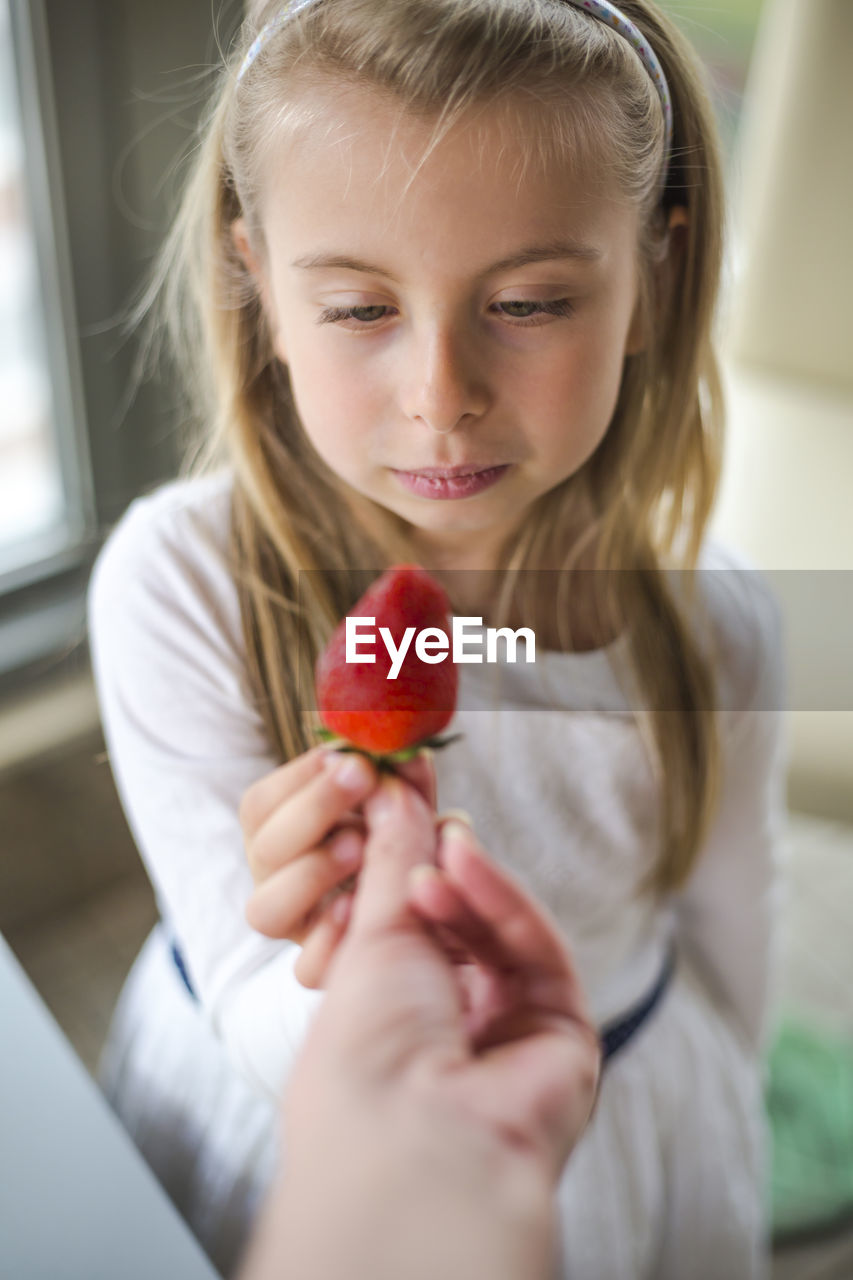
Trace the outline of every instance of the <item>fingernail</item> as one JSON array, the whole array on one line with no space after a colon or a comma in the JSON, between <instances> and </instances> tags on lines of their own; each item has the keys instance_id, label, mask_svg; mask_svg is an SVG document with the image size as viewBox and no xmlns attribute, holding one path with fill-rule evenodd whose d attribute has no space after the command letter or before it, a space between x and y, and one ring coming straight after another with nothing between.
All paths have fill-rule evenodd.
<instances>
[{"instance_id":1,"label":"fingernail","mask_svg":"<svg viewBox=\"0 0 853 1280\"><path fill-rule=\"evenodd\" d=\"M409 874L409 887L414 888L425 883L433 883L441 878L439 870L432 864L418 864L412 868Z\"/></svg>"},{"instance_id":2,"label":"fingernail","mask_svg":"<svg viewBox=\"0 0 853 1280\"><path fill-rule=\"evenodd\" d=\"M473 831L474 827L473 819L469 813L463 809L459 808L450 808L438 815L438 823L443 827L453 820L464 824Z\"/></svg>"},{"instance_id":3,"label":"fingernail","mask_svg":"<svg viewBox=\"0 0 853 1280\"><path fill-rule=\"evenodd\" d=\"M454 816L447 822L443 823L441 827L440 836L443 841L461 841L467 844L476 846L478 842L471 827Z\"/></svg>"},{"instance_id":4,"label":"fingernail","mask_svg":"<svg viewBox=\"0 0 853 1280\"><path fill-rule=\"evenodd\" d=\"M330 771L337 785L346 791L357 793L364 791L372 779L372 771L370 766L363 756L351 754L328 761L326 766Z\"/></svg>"},{"instance_id":5,"label":"fingernail","mask_svg":"<svg viewBox=\"0 0 853 1280\"><path fill-rule=\"evenodd\" d=\"M403 785L397 778L385 778L380 787L368 801L370 808L369 816L373 821L386 819L396 811L400 794L400 790Z\"/></svg>"},{"instance_id":6,"label":"fingernail","mask_svg":"<svg viewBox=\"0 0 853 1280\"><path fill-rule=\"evenodd\" d=\"M349 830L340 833L334 837L330 843L330 848L333 859L337 864L344 866L352 866L359 862L361 855L361 838L355 831Z\"/></svg>"}]
</instances>

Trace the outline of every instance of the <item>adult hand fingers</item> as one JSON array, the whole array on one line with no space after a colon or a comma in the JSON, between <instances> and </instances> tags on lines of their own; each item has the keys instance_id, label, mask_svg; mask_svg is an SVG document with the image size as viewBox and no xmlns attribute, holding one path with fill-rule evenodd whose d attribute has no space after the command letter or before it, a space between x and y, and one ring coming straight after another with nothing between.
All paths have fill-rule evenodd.
<instances>
[{"instance_id":1,"label":"adult hand fingers","mask_svg":"<svg viewBox=\"0 0 853 1280\"><path fill-rule=\"evenodd\" d=\"M494 961L497 957L491 929L471 907L457 888L439 868L431 865L418 865L410 873L408 891L410 904L424 920L428 921L438 935L443 936L442 931L455 941L457 950L462 946L461 939L465 938L465 946L469 953L472 945L477 947L478 958L482 959L484 950L491 948L490 958Z\"/></svg>"},{"instance_id":2,"label":"adult hand fingers","mask_svg":"<svg viewBox=\"0 0 853 1280\"><path fill-rule=\"evenodd\" d=\"M442 923L450 924L479 960L523 978L529 998L542 1008L548 1008L588 1023L586 1004L567 947L554 923L505 870L498 868L479 846L473 833L463 824L452 822L443 825L439 833L438 860L446 877L455 890L455 899L448 898L444 906L435 897L431 906L453 911L452 919L442 919Z\"/></svg>"},{"instance_id":3,"label":"adult hand fingers","mask_svg":"<svg viewBox=\"0 0 853 1280\"><path fill-rule=\"evenodd\" d=\"M246 848L249 865L256 882L260 882L298 856L320 845L334 827L339 823L375 789L378 777L374 766L364 757L355 753L325 752L318 768L300 788L291 791L268 816L247 843Z\"/></svg>"},{"instance_id":4,"label":"adult hand fingers","mask_svg":"<svg viewBox=\"0 0 853 1280\"><path fill-rule=\"evenodd\" d=\"M447 930L478 962L459 969L466 1033L477 1051L469 1072L460 1077L459 1086L470 1104L494 1125L515 1124L524 1142L533 1141L546 1154L555 1178L592 1113L600 1067L600 1044L587 1016L568 953L550 924L521 889L478 850L470 830L448 831L447 847L439 846L439 857L449 866L445 869L417 868L410 876L411 907L435 930ZM457 836L471 857L459 852L447 854ZM472 875L473 860L479 857L478 875Z\"/></svg>"},{"instance_id":5,"label":"adult hand fingers","mask_svg":"<svg viewBox=\"0 0 853 1280\"><path fill-rule=\"evenodd\" d=\"M274 938L288 938L298 941L302 940L307 920L324 896L358 870L363 859L364 839L362 833L352 828L342 828L322 847L314 849L284 866L258 886L248 901L245 913L248 923L259 932Z\"/></svg>"},{"instance_id":6,"label":"adult hand fingers","mask_svg":"<svg viewBox=\"0 0 853 1280\"><path fill-rule=\"evenodd\" d=\"M436 837L434 815L421 794L412 786L396 777L385 777L364 805L367 833L359 890L354 906L351 932L354 937L413 921L408 906L408 876L412 866L435 861Z\"/></svg>"},{"instance_id":7,"label":"adult hand fingers","mask_svg":"<svg viewBox=\"0 0 853 1280\"><path fill-rule=\"evenodd\" d=\"M523 983L520 987L516 970L504 968L504 955L494 939L491 929L472 909L445 875L439 869L417 867L410 878L410 903L416 913L428 926L432 936L456 966L456 976L463 998L466 1031L473 1044L493 1022L522 1003L522 1007L530 1008L529 995Z\"/></svg>"},{"instance_id":8,"label":"adult hand fingers","mask_svg":"<svg viewBox=\"0 0 853 1280\"><path fill-rule=\"evenodd\" d=\"M518 1020L492 1048L480 1048L468 1071L459 1075L459 1089L469 1106L499 1131L516 1129L520 1143L535 1144L547 1159L554 1182L559 1177L568 1155L584 1131L594 1109L601 1068L601 1052L597 1036L587 1025L553 1015L548 1020L541 1014L526 1027Z\"/></svg>"},{"instance_id":9,"label":"adult hand fingers","mask_svg":"<svg viewBox=\"0 0 853 1280\"><path fill-rule=\"evenodd\" d=\"M437 787L433 756L432 751L426 750L421 752L411 760L396 766L396 772L419 791L430 807L435 810L437 801Z\"/></svg>"}]
</instances>

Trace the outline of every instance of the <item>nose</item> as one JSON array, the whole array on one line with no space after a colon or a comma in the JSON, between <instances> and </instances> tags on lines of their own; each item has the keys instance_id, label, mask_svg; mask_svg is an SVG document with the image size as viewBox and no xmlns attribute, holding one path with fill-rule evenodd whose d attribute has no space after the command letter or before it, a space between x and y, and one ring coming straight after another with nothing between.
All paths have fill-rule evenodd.
<instances>
[{"instance_id":1,"label":"nose","mask_svg":"<svg viewBox=\"0 0 853 1280\"><path fill-rule=\"evenodd\" d=\"M445 325L433 327L428 333L413 336L403 401L404 412L412 421L424 423L438 434L449 434L461 423L481 417L490 404L490 394L482 364L478 359L471 336Z\"/></svg>"}]
</instances>

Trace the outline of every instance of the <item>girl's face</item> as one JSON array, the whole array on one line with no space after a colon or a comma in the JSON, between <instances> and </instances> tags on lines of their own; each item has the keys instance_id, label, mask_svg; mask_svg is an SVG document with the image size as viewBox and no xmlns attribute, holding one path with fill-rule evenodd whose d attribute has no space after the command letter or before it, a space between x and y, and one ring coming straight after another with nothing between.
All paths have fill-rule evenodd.
<instances>
[{"instance_id":1,"label":"girl's face","mask_svg":"<svg viewBox=\"0 0 853 1280\"><path fill-rule=\"evenodd\" d=\"M535 500L576 472L602 441L615 407L625 355L639 348L636 212L561 161L537 159L525 142L541 124L541 107L516 103L458 126L426 157L434 123L406 115L386 97L364 87L312 89L312 123L273 148L269 181L260 210L266 253L262 266L253 261L240 223L235 229L237 243L259 276L277 355L287 365L301 422L316 451L346 484L409 521L427 567L492 567L500 544Z\"/></svg>"}]
</instances>

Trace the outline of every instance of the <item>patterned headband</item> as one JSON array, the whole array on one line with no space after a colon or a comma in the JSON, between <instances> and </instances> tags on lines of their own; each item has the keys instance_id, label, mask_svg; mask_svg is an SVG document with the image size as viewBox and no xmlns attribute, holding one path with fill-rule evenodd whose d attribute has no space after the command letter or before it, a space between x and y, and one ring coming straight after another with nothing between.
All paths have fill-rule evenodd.
<instances>
[{"instance_id":1,"label":"patterned headband","mask_svg":"<svg viewBox=\"0 0 853 1280\"><path fill-rule=\"evenodd\" d=\"M662 67L649 44L635 24L608 0L563 0L587 11L593 16L609 25L628 41L637 54L651 79L660 98L665 124L665 173L668 167L673 129L671 95ZM238 84L272 37L290 20L318 0L293 0L267 22L249 48L239 70L237 78Z\"/></svg>"}]
</instances>

